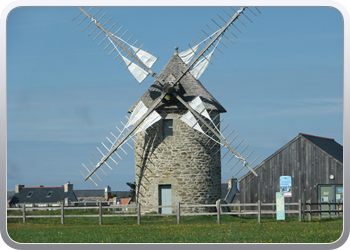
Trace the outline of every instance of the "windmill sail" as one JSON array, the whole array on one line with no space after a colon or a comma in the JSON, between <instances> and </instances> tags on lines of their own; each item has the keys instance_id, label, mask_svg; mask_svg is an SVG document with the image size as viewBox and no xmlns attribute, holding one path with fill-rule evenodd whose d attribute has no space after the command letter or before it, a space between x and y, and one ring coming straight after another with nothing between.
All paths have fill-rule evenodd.
<instances>
[{"instance_id":1,"label":"windmill sail","mask_svg":"<svg viewBox=\"0 0 350 250\"><path fill-rule=\"evenodd\" d=\"M187 111L180 119L184 122L189 126L204 134L205 134L204 132L199 125L198 122L190 111Z\"/></svg>"},{"instance_id":2,"label":"windmill sail","mask_svg":"<svg viewBox=\"0 0 350 250\"><path fill-rule=\"evenodd\" d=\"M202 129L198 123L198 122L191 112L189 111L187 111L180 119L184 122L189 126L193 128L206 136L212 140L219 144L221 144L221 143L217 141L205 133Z\"/></svg>"},{"instance_id":3,"label":"windmill sail","mask_svg":"<svg viewBox=\"0 0 350 250\"><path fill-rule=\"evenodd\" d=\"M148 73L140 67L134 63L132 62L127 58L123 56L122 57L129 70L133 75L138 82L141 83L148 75Z\"/></svg>"},{"instance_id":4,"label":"windmill sail","mask_svg":"<svg viewBox=\"0 0 350 250\"><path fill-rule=\"evenodd\" d=\"M197 80L202 75L204 71L207 67L208 65L213 52L211 52L206 56L205 56L195 64L193 68L190 71L190 72Z\"/></svg>"},{"instance_id":5,"label":"windmill sail","mask_svg":"<svg viewBox=\"0 0 350 250\"><path fill-rule=\"evenodd\" d=\"M213 49L208 55L204 56L203 57L203 58L196 63L190 71L190 72L197 80L201 76L207 67L210 61L212 55L221 39L221 37L219 37L217 42Z\"/></svg>"},{"instance_id":6,"label":"windmill sail","mask_svg":"<svg viewBox=\"0 0 350 250\"><path fill-rule=\"evenodd\" d=\"M207 118L208 119L212 122L211 118L210 118L209 114L206 109L200 97L198 96L190 102L189 105L200 114Z\"/></svg>"},{"instance_id":7,"label":"windmill sail","mask_svg":"<svg viewBox=\"0 0 350 250\"><path fill-rule=\"evenodd\" d=\"M151 68L156 61L157 59L156 57L145 51L135 47L131 45L130 45L131 47L135 52L137 56L144 64L150 68Z\"/></svg>"},{"instance_id":8,"label":"windmill sail","mask_svg":"<svg viewBox=\"0 0 350 250\"><path fill-rule=\"evenodd\" d=\"M192 100L189 104L192 108L200 114L207 118L213 125L217 131L221 134L220 130L217 127L211 118L204 105L204 104L199 96L196 97L196 98Z\"/></svg>"},{"instance_id":9,"label":"windmill sail","mask_svg":"<svg viewBox=\"0 0 350 250\"><path fill-rule=\"evenodd\" d=\"M141 132L146 130L147 128L151 126L162 118L156 111L153 111L145 120L135 132L134 135L135 135Z\"/></svg>"},{"instance_id":10,"label":"windmill sail","mask_svg":"<svg viewBox=\"0 0 350 250\"><path fill-rule=\"evenodd\" d=\"M117 47L109 37L108 38L115 48L119 53L122 57L129 70L133 75L138 82L140 83L147 77L149 73L148 73L143 69L134 63L129 60L128 58L124 57L118 49Z\"/></svg>"},{"instance_id":11,"label":"windmill sail","mask_svg":"<svg viewBox=\"0 0 350 250\"><path fill-rule=\"evenodd\" d=\"M130 125L134 125L147 111L148 109L144 104L142 101L140 101L135 108L130 117L128 122L125 127L129 127Z\"/></svg>"},{"instance_id":12,"label":"windmill sail","mask_svg":"<svg viewBox=\"0 0 350 250\"><path fill-rule=\"evenodd\" d=\"M178 54L180 58L184 61L185 64L188 64L192 59L199 46L200 45L195 45L197 46L192 47L189 49Z\"/></svg>"}]
</instances>

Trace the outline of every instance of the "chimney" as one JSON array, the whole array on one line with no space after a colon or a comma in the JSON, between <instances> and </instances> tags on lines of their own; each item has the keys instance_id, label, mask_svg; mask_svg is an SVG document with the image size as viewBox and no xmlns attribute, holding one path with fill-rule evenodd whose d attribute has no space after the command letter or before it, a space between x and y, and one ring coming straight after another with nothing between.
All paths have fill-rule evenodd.
<instances>
[{"instance_id":1,"label":"chimney","mask_svg":"<svg viewBox=\"0 0 350 250\"><path fill-rule=\"evenodd\" d=\"M231 190L232 190L236 193L238 192L237 183L237 178L231 177L233 178L229 178L228 181L228 189Z\"/></svg>"},{"instance_id":2,"label":"chimney","mask_svg":"<svg viewBox=\"0 0 350 250\"><path fill-rule=\"evenodd\" d=\"M19 193L19 191L26 185L15 185L15 193Z\"/></svg>"},{"instance_id":3,"label":"chimney","mask_svg":"<svg viewBox=\"0 0 350 250\"><path fill-rule=\"evenodd\" d=\"M70 184L69 180L65 185L64 183L64 192L68 193L66 192L72 192L73 190L73 184Z\"/></svg>"},{"instance_id":4,"label":"chimney","mask_svg":"<svg viewBox=\"0 0 350 250\"><path fill-rule=\"evenodd\" d=\"M111 189L108 185L105 189L105 199L108 200L109 200L110 197L111 199Z\"/></svg>"}]
</instances>

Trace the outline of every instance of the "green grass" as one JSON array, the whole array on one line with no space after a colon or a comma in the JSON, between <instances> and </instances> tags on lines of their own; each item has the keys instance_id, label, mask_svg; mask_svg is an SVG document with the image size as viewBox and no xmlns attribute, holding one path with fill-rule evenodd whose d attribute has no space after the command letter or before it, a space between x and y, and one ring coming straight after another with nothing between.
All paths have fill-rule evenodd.
<instances>
[{"instance_id":1,"label":"green grass","mask_svg":"<svg viewBox=\"0 0 350 250\"><path fill-rule=\"evenodd\" d=\"M299 222L297 217L287 217L285 221L278 221L274 218L268 217L262 217L262 223L257 223L257 217L240 217L224 215L221 218L221 224L217 225L216 216L187 216L181 217L181 224L177 225L176 216L158 217L141 217L141 225L137 225L137 217L123 217L103 218L103 225L99 226L99 218L65 218L65 224L61 225L60 218L28 218L26 224L20 219L8 219L7 227L9 236L15 241L21 243L126 243L240 243L328 243L338 240L342 233L343 223L342 218L336 218Z\"/></svg>"}]
</instances>

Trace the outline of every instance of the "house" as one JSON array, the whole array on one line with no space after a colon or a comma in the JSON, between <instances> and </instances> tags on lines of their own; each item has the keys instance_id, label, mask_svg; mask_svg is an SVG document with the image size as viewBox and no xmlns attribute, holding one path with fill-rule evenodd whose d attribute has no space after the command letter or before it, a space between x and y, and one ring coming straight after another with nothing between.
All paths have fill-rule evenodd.
<instances>
[{"instance_id":1,"label":"house","mask_svg":"<svg viewBox=\"0 0 350 250\"><path fill-rule=\"evenodd\" d=\"M24 205L27 207L34 207L59 206L60 203L64 201L64 206L74 206L78 205L87 206L92 206L96 205L100 202L104 202L106 206L108 202L115 204L123 198L129 199L131 192L129 191L111 191L111 189L108 185L105 189L95 190L73 190L73 184L68 182L62 186L54 187L46 187L42 185L35 187L25 187L25 185L16 185L14 190L7 191L7 199L8 207L20 207Z\"/></svg>"},{"instance_id":2,"label":"house","mask_svg":"<svg viewBox=\"0 0 350 250\"><path fill-rule=\"evenodd\" d=\"M13 207L20 207L24 206L29 207L35 207L58 206L64 201L65 206L69 205L72 202L77 200L77 199L73 191L73 185L68 182L62 186L54 187L45 187L41 185L34 187L26 187L23 185L15 185L15 191L10 199L9 198L8 206Z\"/></svg>"},{"instance_id":3,"label":"house","mask_svg":"<svg viewBox=\"0 0 350 250\"><path fill-rule=\"evenodd\" d=\"M239 192L237 185L237 179L235 178L229 178L227 183L221 183L221 200L225 200L228 203L233 203L233 200L234 202L236 196Z\"/></svg>"},{"instance_id":4,"label":"house","mask_svg":"<svg viewBox=\"0 0 350 250\"><path fill-rule=\"evenodd\" d=\"M240 189L240 203L255 203L259 200L263 203L271 203L276 201L276 192L281 192L280 180L289 177L291 178L291 185L285 189L292 190L285 197L285 202L297 202L305 196L305 202L329 202L343 201L343 147L333 139L300 133L300 134L261 163L254 169L258 176L256 177L249 173L239 179Z\"/></svg>"},{"instance_id":5,"label":"house","mask_svg":"<svg viewBox=\"0 0 350 250\"><path fill-rule=\"evenodd\" d=\"M123 198L127 198L130 199L131 192L129 191L111 191L111 189L108 185L105 189L85 190L74 190L74 192L77 198L77 204L86 206L95 205L99 203L100 202L105 202L105 203L109 202L115 204Z\"/></svg>"}]
</instances>

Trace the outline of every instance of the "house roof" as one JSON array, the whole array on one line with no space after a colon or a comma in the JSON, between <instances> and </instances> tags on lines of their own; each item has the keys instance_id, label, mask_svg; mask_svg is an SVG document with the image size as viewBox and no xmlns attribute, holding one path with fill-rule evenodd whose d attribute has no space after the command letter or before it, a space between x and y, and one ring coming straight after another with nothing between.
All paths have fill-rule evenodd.
<instances>
[{"instance_id":1,"label":"house roof","mask_svg":"<svg viewBox=\"0 0 350 250\"><path fill-rule=\"evenodd\" d=\"M78 199L79 196L80 197L104 197L104 195L105 191L101 189L102 190L75 190L73 191Z\"/></svg>"},{"instance_id":2,"label":"house roof","mask_svg":"<svg viewBox=\"0 0 350 250\"><path fill-rule=\"evenodd\" d=\"M340 162L343 163L343 146L336 142L334 139L324 137L316 136L302 133L298 133L300 134L292 140L274 153L255 167L254 169L257 169L270 159L287 147L292 143L299 139L301 137L305 138L317 147ZM247 173L247 174L243 176L238 180L239 182L250 174L250 172Z\"/></svg>"},{"instance_id":3,"label":"house roof","mask_svg":"<svg viewBox=\"0 0 350 250\"><path fill-rule=\"evenodd\" d=\"M130 202L132 198L121 198L120 201L121 205L128 205Z\"/></svg>"},{"instance_id":4,"label":"house roof","mask_svg":"<svg viewBox=\"0 0 350 250\"><path fill-rule=\"evenodd\" d=\"M63 186L61 187L23 187L19 192L14 194L12 199L11 202L14 203L54 203L58 201L63 200L67 195L68 194L64 192L64 188Z\"/></svg>"},{"instance_id":5,"label":"house roof","mask_svg":"<svg viewBox=\"0 0 350 250\"><path fill-rule=\"evenodd\" d=\"M176 79L187 66L181 59L177 54L175 54L163 69L159 75L159 79L162 79L162 84L155 80L148 90L141 97L129 110L128 112L131 113L139 102L141 101L149 108L155 99L160 96L162 89L162 85L166 83L170 79L168 78ZM197 79L195 79L191 73L187 72L185 76L180 80L180 84L179 89L177 93L187 102L191 101L198 96L200 96L207 110L216 110L220 112L227 112L224 108L205 88ZM166 103L162 102L155 108L158 109L179 108L184 109L185 107L180 102L176 102Z\"/></svg>"},{"instance_id":6,"label":"house roof","mask_svg":"<svg viewBox=\"0 0 350 250\"><path fill-rule=\"evenodd\" d=\"M101 189L102 190L97 190L97 189L95 190L75 190L73 191L75 194L77 198L81 198L96 197L104 197L105 193L105 190ZM111 191L112 196L113 195L117 195L117 197L122 198L127 198L130 196L131 192L132 191Z\"/></svg>"}]
</instances>

